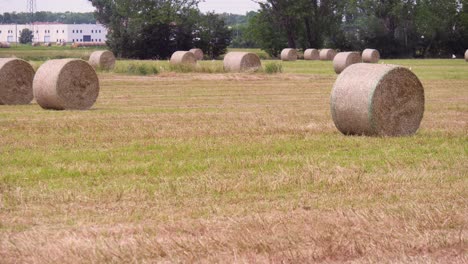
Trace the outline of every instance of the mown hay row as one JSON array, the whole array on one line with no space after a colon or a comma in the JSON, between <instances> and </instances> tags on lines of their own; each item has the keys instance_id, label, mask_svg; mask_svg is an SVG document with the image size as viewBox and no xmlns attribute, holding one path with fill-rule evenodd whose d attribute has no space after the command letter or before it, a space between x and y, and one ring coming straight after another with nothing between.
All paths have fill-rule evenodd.
<instances>
[{"instance_id":1,"label":"mown hay row","mask_svg":"<svg viewBox=\"0 0 468 264\"><path fill-rule=\"evenodd\" d=\"M418 129L423 117L425 106L424 88L418 78L408 69L401 66L359 63L352 65L342 72L334 85L331 97L331 109L333 120L338 130L347 135L390 136L405 136L414 134Z\"/></svg>"}]
</instances>

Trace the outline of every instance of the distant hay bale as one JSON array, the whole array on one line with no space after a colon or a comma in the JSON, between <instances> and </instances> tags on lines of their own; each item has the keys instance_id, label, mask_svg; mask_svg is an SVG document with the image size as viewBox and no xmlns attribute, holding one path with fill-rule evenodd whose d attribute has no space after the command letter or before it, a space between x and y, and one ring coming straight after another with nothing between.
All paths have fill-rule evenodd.
<instances>
[{"instance_id":1,"label":"distant hay bale","mask_svg":"<svg viewBox=\"0 0 468 264\"><path fill-rule=\"evenodd\" d=\"M194 54L196 59L199 60L203 60L204 56L204 54L202 50L197 48L193 48L195 49L191 49L190 52Z\"/></svg>"},{"instance_id":2,"label":"distant hay bale","mask_svg":"<svg viewBox=\"0 0 468 264\"><path fill-rule=\"evenodd\" d=\"M400 66L392 65L358 63L350 66L340 74L334 85L331 98L331 109L333 120L338 130L347 135L390 136L405 136L414 134L418 130L424 114L425 102L424 89L418 78L408 69Z\"/></svg>"},{"instance_id":3,"label":"distant hay bale","mask_svg":"<svg viewBox=\"0 0 468 264\"><path fill-rule=\"evenodd\" d=\"M339 74L352 64L360 63L361 61L361 57L360 53L356 52L339 52L335 57L333 61L333 63L334 69L337 74Z\"/></svg>"},{"instance_id":4,"label":"distant hay bale","mask_svg":"<svg viewBox=\"0 0 468 264\"><path fill-rule=\"evenodd\" d=\"M180 64L189 65L195 65L197 61L196 57L195 56L192 52L186 51L177 51L171 56L170 63L174 65Z\"/></svg>"},{"instance_id":5,"label":"distant hay bale","mask_svg":"<svg viewBox=\"0 0 468 264\"><path fill-rule=\"evenodd\" d=\"M378 50L374 49L365 49L362 54L362 61L365 63L378 63L380 59L380 54Z\"/></svg>"},{"instance_id":6,"label":"distant hay bale","mask_svg":"<svg viewBox=\"0 0 468 264\"><path fill-rule=\"evenodd\" d=\"M253 53L241 52L229 52L224 58L224 69L227 71L240 72L251 71L255 71L261 68L261 61L258 55Z\"/></svg>"},{"instance_id":7,"label":"distant hay bale","mask_svg":"<svg viewBox=\"0 0 468 264\"><path fill-rule=\"evenodd\" d=\"M59 60L50 60L43 64L38 70L34 79L33 86L34 96L38 104L44 109L63 110L85 110L91 108L98 98L100 89L98 76L93 68L85 61L77 59L63 59Z\"/></svg>"},{"instance_id":8,"label":"distant hay bale","mask_svg":"<svg viewBox=\"0 0 468 264\"><path fill-rule=\"evenodd\" d=\"M468 63L468 50L466 50L465 55L465 61L467 61Z\"/></svg>"},{"instance_id":9,"label":"distant hay bale","mask_svg":"<svg viewBox=\"0 0 468 264\"><path fill-rule=\"evenodd\" d=\"M91 54L89 60L89 64L94 67L93 68L97 69L110 70L114 69L116 61L114 54L110 51L104 50L106 51L96 51Z\"/></svg>"},{"instance_id":10,"label":"distant hay bale","mask_svg":"<svg viewBox=\"0 0 468 264\"><path fill-rule=\"evenodd\" d=\"M333 60L336 55L336 51L332 49L322 49L319 54L320 60L325 60L323 61L329 60Z\"/></svg>"},{"instance_id":11,"label":"distant hay bale","mask_svg":"<svg viewBox=\"0 0 468 264\"><path fill-rule=\"evenodd\" d=\"M320 59L320 55L319 50L315 49L307 49L304 53L304 59L307 60L318 60Z\"/></svg>"},{"instance_id":12,"label":"distant hay bale","mask_svg":"<svg viewBox=\"0 0 468 264\"><path fill-rule=\"evenodd\" d=\"M37 47L40 46L40 43L36 42L34 42L31 44L33 47Z\"/></svg>"},{"instance_id":13,"label":"distant hay bale","mask_svg":"<svg viewBox=\"0 0 468 264\"><path fill-rule=\"evenodd\" d=\"M11 47L10 43L6 42L0 42L0 48L11 48Z\"/></svg>"},{"instance_id":14,"label":"distant hay bale","mask_svg":"<svg viewBox=\"0 0 468 264\"><path fill-rule=\"evenodd\" d=\"M284 61L296 61L298 59L298 55L296 49L286 48L288 49L283 49L283 51L281 53L281 60Z\"/></svg>"},{"instance_id":15,"label":"distant hay bale","mask_svg":"<svg viewBox=\"0 0 468 264\"><path fill-rule=\"evenodd\" d=\"M27 62L23 60L14 58L9 58L7 59L0 59L0 105L20 105L29 104L33 99L33 90L32 85L35 72L32 66Z\"/></svg>"}]
</instances>

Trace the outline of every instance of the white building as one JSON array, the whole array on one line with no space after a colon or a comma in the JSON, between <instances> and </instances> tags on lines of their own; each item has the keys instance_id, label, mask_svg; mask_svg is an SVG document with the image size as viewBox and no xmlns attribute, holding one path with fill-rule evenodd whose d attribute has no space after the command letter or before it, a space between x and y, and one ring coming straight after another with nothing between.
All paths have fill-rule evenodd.
<instances>
[{"instance_id":1,"label":"white building","mask_svg":"<svg viewBox=\"0 0 468 264\"><path fill-rule=\"evenodd\" d=\"M33 42L47 43L64 42L68 43L81 42L94 42L101 43L105 42L108 31L102 24L71 24L49 23L36 23L32 25L18 25L12 24L0 25L0 42L5 42L14 43L19 42L21 31L26 28L30 29L34 34L34 38Z\"/></svg>"}]
</instances>

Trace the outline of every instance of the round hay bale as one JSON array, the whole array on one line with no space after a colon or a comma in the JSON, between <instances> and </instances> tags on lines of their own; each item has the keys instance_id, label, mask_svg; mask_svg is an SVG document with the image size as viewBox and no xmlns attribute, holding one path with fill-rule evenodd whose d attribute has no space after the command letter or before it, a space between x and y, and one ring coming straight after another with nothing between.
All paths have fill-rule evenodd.
<instances>
[{"instance_id":1,"label":"round hay bale","mask_svg":"<svg viewBox=\"0 0 468 264\"><path fill-rule=\"evenodd\" d=\"M323 61L329 60L333 60L336 55L336 51L332 49L322 49L319 54L320 60L325 60Z\"/></svg>"},{"instance_id":2,"label":"round hay bale","mask_svg":"<svg viewBox=\"0 0 468 264\"><path fill-rule=\"evenodd\" d=\"M335 57L333 61L333 63L334 69L337 74L339 74L352 64L360 63L361 61L361 57L360 53L356 52L339 52Z\"/></svg>"},{"instance_id":3,"label":"round hay bale","mask_svg":"<svg viewBox=\"0 0 468 264\"><path fill-rule=\"evenodd\" d=\"M241 52L229 52L224 58L224 69L227 71L241 72L250 71L255 71L261 68L261 61L258 55L253 53Z\"/></svg>"},{"instance_id":4,"label":"round hay bale","mask_svg":"<svg viewBox=\"0 0 468 264\"><path fill-rule=\"evenodd\" d=\"M10 58L8 59L0 59L0 105L22 105L29 104L33 99L33 90L32 86L35 72L32 66L27 62L23 60L14 58Z\"/></svg>"},{"instance_id":5,"label":"round hay bale","mask_svg":"<svg viewBox=\"0 0 468 264\"><path fill-rule=\"evenodd\" d=\"M304 53L304 59L307 60L319 60L320 58L320 54L318 50L316 49L307 49Z\"/></svg>"},{"instance_id":6,"label":"round hay bale","mask_svg":"<svg viewBox=\"0 0 468 264\"><path fill-rule=\"evenodd\" d=\"M63 59L59 60L50 60L43 64L38 70L34 79L33 86L34 96L39 105L44 109L61 110L85 110L91 108L98 98L100 88L98 76L92 66L83 60L75 59Z\"/></svg>"},{"instance_id":7,"label":"round hay bale","mask_svg":"<svg viewBox=\"0 0 468 264\"><path fill-rule=\"evenodd\" d=\"M467 61L468 63L468 48L465 53L465 61Z\"/></svg>"},{"instance_id":8,"label":"round hay bale","mask_svg":"<svg viewBox=\"0 0 468 264\"><path fill-rule=\"evenodd\" d=\"M362 54L362 61L365 63L378 63L380 59L380 54L378 50L374 49L365 49Z\"/></svg>"},{"instance_id":9,"label":"round hay bale","mask_svg":"<svg viewBox=\"0 0 468 264\"><path fill-rule=\"evenodd\" d=\"M34 42L31 44L33 47L37 47L40 46L40 43L36 42Z\"/></svg>"},{"instance_id":10,"label":"round hay bale","mask_svg":"<svg viewBox=\"0 0 468 264\"><path fill-rule=\"evenodd\" d=\"M89 64L92 66L96 69L110 70L114 69L116 61L114 54L110 51L104 50L106 51L96 51L91 54L89 60Z\"/></svg>"},{"instance_id":11,"label":"round hay bale","mask_svg":"<svg viewBox=\"0 0 468 264\"><path fill-rule=\"evenodd\" d=\"M177 51L171 56L170 63L174 65L180 64L191 65L195 65L197 61L196 57L195 56L192 52L186 51Z\"/></svg>"},{"instance_id":12,"label":"round hay bale","mask_svg":"<svg viewBox=\"0 0 468 264\"><path fill-rule=\"evenodd\" d=\"M296 61L298 59L298 55L296 49L286 48L288 49L283 49L283 51L281 53L281 60L284 61Z\"/></svg>"},{"instance_id":13,"label":"round hay bale","mask_svg":"<svg viewBox=\"0 0 468 264\"><path fill-rule=\"evenodd\" d=\"M190 52L194 54L197 60L203 60L204 56L204 54L202 50L197 48L193 48L195 49L191 49Z\"/></svg>"},{"instance_id":14,"label":"round hay bale","mask_svg":"<svg viewBox=\"0 0 468 264\"><path fill-rule=\"evenodd\" d=\"M10 43L6 42L2 42L1 44L0 42L0 48L11 48L11 47Z\"/></svg>"},{"instance_id":15,"label":"round hay bale","mask_svg":"<svg viewBox=\"0 0 468 264\"><path fill-rule=\"evenodd\" d=\"M334 85L331 97L331 110L334 123L338 130L347 135L390 136L405 136L414 134L418 130L424 114L425 104L424 88L416 75L408 69L401 66L359 63L350 66L340 74Z\"/></svg>"}]
</instances>

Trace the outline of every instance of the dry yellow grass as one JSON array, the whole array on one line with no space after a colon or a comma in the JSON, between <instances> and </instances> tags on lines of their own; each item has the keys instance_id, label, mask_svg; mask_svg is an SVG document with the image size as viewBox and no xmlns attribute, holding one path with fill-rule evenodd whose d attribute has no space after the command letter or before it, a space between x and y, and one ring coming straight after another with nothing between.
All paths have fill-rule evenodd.
<instances>
[{"instance_id":1,"label":"dry yellow grass","mask_svg":"<svg viewBox=\"0 0 468 264\"><path fill-rule=\"evenodd\" d=\"M159 262L288 263L325 262L376 263L404 263L425 262L466 263L468 204L467 134L468 102L467 80L423 80L426 90L427 108L420 132L412 138L392 138L344 137L336 130L330 117L329 100L334 75L281 74L272 76L261 74L186 74L164 73L154 77L123 76L105 73L101 77L101 94L93 112L51 112L41 110L37 105L0 108L0 256L1 263L106 263Z\"/></svg>"}]
</instances>

